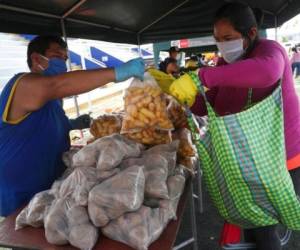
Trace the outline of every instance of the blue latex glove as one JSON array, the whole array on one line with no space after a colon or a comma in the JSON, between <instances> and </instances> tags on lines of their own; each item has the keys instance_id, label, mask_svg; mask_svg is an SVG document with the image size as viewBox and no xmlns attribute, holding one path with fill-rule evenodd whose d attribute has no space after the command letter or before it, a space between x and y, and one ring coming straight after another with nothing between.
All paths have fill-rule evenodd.
<instances>
[{"instance_id":1,"label":"blue latex glove","mask_svg":"<svg viewBox=\"0 0 300 250\"><path fill-rule=\"evenodd\" d=\"M124 81L132 77L136 77L142 80L144 80L143 79L145 68L144 60L142 58L138 58L129 61L117 67L115 67L115 76L116 82L119 82Z\"/></svg>"},{"instance_id":2,"label":"blue latex glove","mask_svg":"<svg viewBox=\"0 0 300 250\"><path fill-rule=\"evenodd\" d=\"M75 119L69 119L72 129L83 129L88 128L90 127L91 119L89 115L87 114L85 114L80 116Z\"/></svg>"}]
</instances>

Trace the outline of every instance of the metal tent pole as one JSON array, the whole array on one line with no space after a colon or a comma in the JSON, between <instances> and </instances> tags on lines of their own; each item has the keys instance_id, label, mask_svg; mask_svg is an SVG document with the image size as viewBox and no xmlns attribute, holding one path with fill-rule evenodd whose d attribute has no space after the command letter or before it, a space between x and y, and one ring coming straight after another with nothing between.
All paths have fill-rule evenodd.
<instances>
[{"instance_id":1,"label":"metal tent pole","mask_svg":"<svg viewBox=\"0 0 300 250\"><path fill-rule=\"evenodd\" d=\"M167 16L172 13L179 8L188 2L190 1L188 0L184 0L184 1L173 8L164 14L160 17L155 20L151 23L140 30L138 33L139 34L150 28L152 26Z\"/></svg>"},{"instance_id":2,"label":"metal tent pole","mask_svg":"<svg viewBox=\"0 0 300 250\"><path fill-rule=\"evenodd\" d=\"M140 34L137 34L137 39L138 47L138 51L139 57L142 57L141 45L140 38Z\"/></svg>"},{"instance_id":3,"label":"metal tent pole","mask_svg":"<svg viewBox=\"0 0 300 250\"><path fill-rule=\"evenodd\" d=\"M65 25L65 21L62 17L61 22L61 27L63 36L66 43L68 43L66 32ZM77 97L76 95L73 97L76 111L77 118L80 114L79 107ZM67 61L67 65L69 70L71 70L71 63L69 51L68 46L67 48L68 57L69 59Z\"/></svg>"},{"instance_id":4,"label":"metal tent pole","mask_svg":"<svg viewBox=\"0 0 300 250\"><path fill-rule=\"evenodd\" d=\"M274 16L275 28L275 40L278 41L278 16L276 15Z\"/></svg>"}]
</instances>

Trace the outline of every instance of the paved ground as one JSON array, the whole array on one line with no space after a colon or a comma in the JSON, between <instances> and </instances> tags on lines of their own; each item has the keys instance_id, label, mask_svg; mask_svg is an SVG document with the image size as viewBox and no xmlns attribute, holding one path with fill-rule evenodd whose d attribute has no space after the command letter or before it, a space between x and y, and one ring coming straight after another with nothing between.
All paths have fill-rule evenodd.
<instances>
[{"instance_id":1,"label":"paved ground","mask_svg":"<svg viewBox=\"0 0 300 250\"><path fill-rule=\"evenodd\" d=\"M203 194L204 204L204 212L200 215L196 201L197 219L198 241L198 250L217 250L221 249L218 244L220 232L222 228L223 222L215 209L212 205L209 199L208 195L205 190ZM176 245L185 240L191 238L192 233L191 229L190 210L189 204L186 208L185 213L181 227L177 238ZM282 249L284 250L300 250L300 232L293 232L292 236L287 246ZM183 250L191 250L194 248L190 245L183 248ZM196 185L194 189L196 191Z\"/></svg>"}]
</instances>

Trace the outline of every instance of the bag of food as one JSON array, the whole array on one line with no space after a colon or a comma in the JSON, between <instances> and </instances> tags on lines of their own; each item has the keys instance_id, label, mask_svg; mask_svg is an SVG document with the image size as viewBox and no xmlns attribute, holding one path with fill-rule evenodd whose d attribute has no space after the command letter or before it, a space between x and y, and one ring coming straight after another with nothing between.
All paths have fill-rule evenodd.
<instances>
[{"instance_id":1,"label":"bag of food","mask_svg":"<svg viewBox=\"0 0 300 250\"><path fill-rule=\"evenodd\" d=\"M176 99L171 96L167 96L167 108L168 116L172 122L174 126L175 129L185 128L188 127L187 119L184 108L178 103Z\"/></svg>"},{"instance_id":2,"label":"bag of food","mask_svg":"<svg viewBox=\"0 0 300 250\"><path fill-rule=\"evenodd\" d=\"M158 154L164 157L168 162L168 175L173 175L176 164L177 158L177 152L179 144L179 141L177 140L171 143L167 144L163 144L154 146L143 152L142 156L149 155L153 155L155 158L155 155L159 155Z\"/></svg>"},{"instance_id":3,"label":"bag of food","mask_svg":"<svg viewBox=\"0 0 300 250\"><path fill-rule=\"evenodd\" d=\"M143 168L139 166L132 166L122 171L116 175L108 179L97 185L90 191L88 199L88 210L90 218L94 225L98 227L101 227L105 225L111 220L116 218L120 216L126 212L134 211L138 209L141 205L143 201L144 197L145 176L144 175Z\"/></svg>"},{"instance_id":4,"label":"bag of food","mask_svg":"<svg viewBox=\"0 0 300 250\"><path fill-rule=\"evenodd\" d=\"M60 198L55 201L49 209L47 214L45 218L45 235L48 242L52 244L60 245L64 245L69 243L78 248L85 250L89 250L93 248L98 239L98 230L90 221L88 215L87 209L82 206L77 206L72 198Z\"/></svg>"},{"instance_id":5,"label":"bag of food","mask_svg":"<svg viewBox=\"0 0 300 250\"><path fill-rule=\"evenodd\" d=\"M16 220L15 230L18 230L26 226L39 227L43 226L44 222L45 211L46 211L49 206L50 206L54 199L54 195L50 194L48 189L46 190L36 194L31 200L29 204L23 209L17 217Z\"/></svg>"},{"instance_id":6,"label":"bag of food","mask_svg":"<svg viewBox=\"0 0 300 250\"><path fill-rule=\"evenodd\" d=\"M75 154L81 149L77 147L73 147L75 148L72 148L68 151L63 153L62 159L64 163L68 168L72 168L74 167L73 162L73 158L74 154Z\"/></svg>"},{"instance_id":7,"label":"bag of food","mask_svg":"<svg viewBox=\"0 0 300 250\"><path fill-rule=\"evenodd\" d=\"M165 209L167 210L163 212L167 215L169 219L176 219L176 215L177 209L181 194L182 194L185 186L185 178L183 175L179 174L179 175L170 176L167 181L167 183L169 194L169 199L167 200L161 200L160 203L160 207L161 209Z\"/></svg>"},{"instance_id":8,"label":"bag of food","mask_svg":"<svg viewBox=\"0 0 300 250\"><path fill-rule=\"evenodd\" d=\"M122 124L122 116L117 114L105 114L100 116L92 121L90 129L90 133L97 139L106 136L111 135L115 133L120 133Z\"/></svg>"},{"instance_id":9,"label":"bag of food","mask_svg":"<svg viewBox=\"0 0 300 250\"><path fill-rule=\"evenodd\" d=\"M63 198L70 197L74 198L76 205L87 206L88 200L88 194L91 189L96 185L119 172L119 169L114 169L110 171L102 171L98 169L94 168L86 167L88 168L76 168L71 175L70 175L61 183L58 194L58 197Z\"/></svg>"},{"instance_id":10,"label":"bag of food","mask_svg":"<svg viewBox=\"0 0 300 250\"><path fill-rule=\"evenodd\" d=\"M117 134L114 135L110 137L106 137L104 138L109 138L101 145L100 152L97 164L97 168L104 171L108 171L111 170L121 163L122 160L131 157L139 157L143 148L144 147L140 144L121 135Z\"/></svg>"},{"instance_id":11,"label":"bag of food","mask_svg":"<svg viewBox=\"0 0 300 250\"><path fill-rule=\"evenodd\" d=\"M69 231L67 214L69 210L74 204L73 200L72 199L66 198L68 199L58 199L53 202L46 216L44 221L45 233L46 238L49 243L59 245L63 245L68 244L68 239Z\"/></svg>"},{"instance_id":12,"label":"bag of food","mask_svg":"<svg viewBox=\"0 0 300 250\"><path fill-rule=\"evenodd\" d=\"M149 128L145 128L135 132L125 134L126 137L140 143L147 145L151 145L166 144L171 142L172 140L172 138L171 131L160 130L150 127Z\"/></svg>"},{"instance_id":13,"label":"bag of food","mask_svg":"<svg viewBox=\"0 0 300 250\"><path fill-rule=\"evenodd\" d=\"M198 160L197 157L178 157L178 164L182 165L184 167L188 170L189 170L192 175L194 175L195 171L197 167Z\"/></svg>"},{"instance_id":14,"label":"bag of food","mask_svg":"<svg viewBox=\"0 0 300 250\"><path fill-rule=\"evenodd\" d=\"M70 244L80 249L85 250L89 250L93 249L93 248L96 243L98 239L98 229L91 223L89 219L87 210L85 207L81 206L74 206L69 209L69 210L67 215L69 231L68 240Z\"/></svg>"},{"instance_id":15,"label":"bag of food","mask_svg":"<svg viewBox=\"0 0 300 250\"><path fill-rule=\"evenodd\" d=\"M123 120L122 125L121 133L127 133L136 132L146 128L150 127L162 130L172 130L173 126L171 122L168 117L166 107L166 101L163 93L155 81L153 77L146 73L145 77L143 82L135 78L130 85L125 94L125 116Z\"/></svg>"},{"instance_id":16,"label":"bag of food","mask_svg":"<svg viewBox=\"0 0 300 250\"><path fill-rule=\"evenodd\" d=\"M150 244L154 241L159 238L164 228L165 224L164 218L161 213L159 208L153 209L145 206L141 206L139 210L131 213L127 213L112 221L109 224L102 228L102 231L104 235L114 240L121 242L130 246L135 249L140 250L147 250Z\"/></svg>"},{"instance_id":17,"label":"bag of food","mask_svg":"<svg viewBox=\"0 0 300 250\"><path fill-rule=\"evenodd\" d=\"M178 155L181 157L194 157L196 154L196 150L193 144L192 139L191 133L188 129L184 128L182 128L173 133L172 136L173 140L179 140L179 142Z\"/></svg>"},{"instance_id":18,"label":"bag of food","mask_svg":"<svg viewBox=\"0 0 300 250\"><path fill-rule=\"evenodd\" d=\"M73 162L75 167L96 167L101 170L106 171L111 170L117 166L123 159L131 157L137 157L141 154L141 150L144 149L142 145L131 140L121 135L117 134L112 134L114 135L104 137L96 140L96 141L84 147L78 152L73 156Z\"/></svg>"},{"instance_id":19,"label":"bag of food","mask_svg":"<svg viewBox=\"0 0 300 250\"><path fill-rule=\"evenodd\" d=\"M126 169L132 166L143 166L145 178L145 198L149 198L168 199L168 189L166 183L168 176L168 160L161 155L157 154L153 155L154 154L149 154L139 158L131 158L123 161L120 166L121 169Z\"/></svg>"}]
</instances>

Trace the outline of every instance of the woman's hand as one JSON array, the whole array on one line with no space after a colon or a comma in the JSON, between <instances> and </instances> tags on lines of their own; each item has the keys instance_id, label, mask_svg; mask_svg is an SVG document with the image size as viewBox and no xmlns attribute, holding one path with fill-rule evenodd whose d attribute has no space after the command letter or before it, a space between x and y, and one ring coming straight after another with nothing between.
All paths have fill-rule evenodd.
<instances>
[{"instance_id":1,"label":"woman's hand","mask_svg":"<svg viewBox=\"0 0 300 250\"><path fill-rule=\"evenodd\" d=\"M197 93L197 88L194 82L191 77L187 74L185 74L179 78L172 83L169 90L170 90L170 94L176 98L181 104L186 104L190 107L194 104Z\"/></svg>"}]
</instances>

